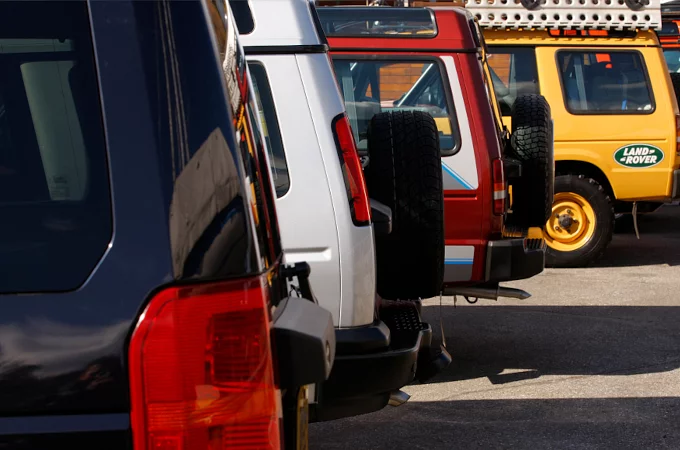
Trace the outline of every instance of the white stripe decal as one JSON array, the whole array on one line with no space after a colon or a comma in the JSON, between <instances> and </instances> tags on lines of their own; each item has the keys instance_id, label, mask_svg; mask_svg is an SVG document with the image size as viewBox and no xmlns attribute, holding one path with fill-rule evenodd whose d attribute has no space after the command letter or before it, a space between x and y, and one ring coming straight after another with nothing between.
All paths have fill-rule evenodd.
<instances>
[{"instance_id":1,"label":"white stripe decal","mask_svg":"<svg viewBox=\"0 0 680 450\"><path fill-rule=\"evenodd\" d=\"M443 62L447 73L455 110L455 120L457 120L460 136L460 150L455 155L443 157L442 160L443 163L442 168L446 170L445 166L451 169L455 169L455 174L459 177L455 180L469 190L476 190L479 184L476 161L469 120L461 85L456 68L453 57L449 56L440 56Z\"/></svg>"}]
</instances>

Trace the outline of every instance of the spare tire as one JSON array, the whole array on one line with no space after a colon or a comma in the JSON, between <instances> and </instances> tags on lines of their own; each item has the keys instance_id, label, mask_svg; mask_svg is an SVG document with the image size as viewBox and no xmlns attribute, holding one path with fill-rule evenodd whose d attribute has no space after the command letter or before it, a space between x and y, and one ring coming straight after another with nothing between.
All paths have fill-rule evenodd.
<instances>
[{"instance_id":1,"label":"spare tire","mask_svg":"<svg viewBox=\"0 0 680 450\"><path fill-rule=\"evenodd\" d=\"M384 299L412 299L433 297L440 293L443 284L444 258L443 184L438 130L431 115L418 111L395 111L376 114L371 120L368 129L368 142L369 162L365 172L369 196L392 209L392 230L390 234L376 236L377 277L377 292Z\"/></svg>"},{"instance_id":2,"label":"spare tire","mask_svg":"<svg viewBox=\"0 0 680 450\"><path fill-rule=\"evenodd\" d=\"M554 138L550 107L546 100L543 96L535 94L518 96L512 108L512 131L509 150L512 156L522 162L522 174L520 178L512 182L512 213L508 217L508 224L522 228L537 227L543 228L551 213L554 194L554 175L555 171L554 154Z\"/></svg>"}]
</instances>

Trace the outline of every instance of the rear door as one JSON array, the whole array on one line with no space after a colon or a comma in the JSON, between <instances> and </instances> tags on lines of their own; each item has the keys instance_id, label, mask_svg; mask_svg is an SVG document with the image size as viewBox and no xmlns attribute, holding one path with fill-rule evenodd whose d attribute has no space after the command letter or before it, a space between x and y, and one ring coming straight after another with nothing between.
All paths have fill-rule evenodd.
<instances>
[{"instance_id":1,"label":"rear door","mask_svg":"<svg viewBox=\"0 0 680 450\"><path fill-rule=\"evenodd\" d=\"M312 280L324 280L324 283L313 283L312 287L321 305L332 313L337 326L340 317L341 279L339 242L336 219L322 154L319 148L317 137L295 55L249 55L247 59L250 73L252 77L263 126L277 199L276 203L286 263L307 261L312 269ZM331 118L327 125L330 133Z\"/></svg>"},{"instance_id":2,"label":"rear door","mask_svg":"<svg viewBox=\"0 0 680 450\"><path fill-rule=\"evenodd\" d=\"M550 103L555 125L555 160L585 160L594 164L607 174L617 199L626 200L662 198L671 194L671 171L675 165L676 136L675 109L667 88L667 69L660 49L644 47L565 47L561 48L537 47L536 52L537 66L546 68L541 71L541 92Z\"/></svg>"},{"instance_id":3,"label":"rear door","mask_svg":"<svg viewBox=\"0 0 680 450\"><path fill-rule=\"evenodd\" d=\"M439 130L445 203L445 257L445 282L468 281L472 276L475 251L474 243L479 243L481 212L477 191L479 186L477 162L463 94L453 57L445 55L440 57L403 55L369 56L358 54L335 54L333 58L335 71L339 82L358 145L359 151L367 154L367 131L371 118L377 113L396 110L418 110L426 112L433 116Z\"/></svg>"},{"instance_id":4,"label":"rear door","mask_svg":"<svg viewBox=\"0 0 680 450\"><path fill-rule=\"evenodd\" d=\"M245 156L236 144L232 120L224 90L224 80L201 2L88 2L73 0L58 2L0 2L0 266L0 445L9 448L80 448L121 449L130 447L129 389L126 363L128 336L147 299L159 287L176 281L240 277L261 271L264 257L256 239L265 235L263 228L254 229L252 216L264 217L259 202L252 201L243 178ZM196 191L205 198L214 198L227 207L220 209L211 201L197 215L173 214L173 200ZM187 184L188 172L225 162L210 182ZM179 224L184 233L170 233L171 224Z\"/></svg>"},{"instance_id":5,"label":"rear door","mask_svg":"<svg viewBox=\"0 0 680 450\"><path fill-rule=\"evenodd\" d=\"M149 277L159 283L168 272L139 253L134 261L124 258L125 249L112 248L114 219L108 155L88 7L84 1L57 2L0 2L0 412L0 444L13 448L50 447L57 443L108 448L127 446L127 427L125 377L121 365L124 342L132 319L149 288ZM167 257L167 236L157 232L146 241L120 241L120 245L138 245L151 254L163 248ZM46 434L98 430L103 434L71 435L51 440ZM154 225L140 222L142 229ZM135 179L134 166L129 176Z\"/></svg>"}]
</instances>

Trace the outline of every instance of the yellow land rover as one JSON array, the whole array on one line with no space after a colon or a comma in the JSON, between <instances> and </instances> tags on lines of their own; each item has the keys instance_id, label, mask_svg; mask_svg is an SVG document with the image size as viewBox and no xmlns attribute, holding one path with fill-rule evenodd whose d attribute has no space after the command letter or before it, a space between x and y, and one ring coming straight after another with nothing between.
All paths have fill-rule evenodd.
<instances>
[{"instance_id":1,"label":"yellow land rover","mask_svg":"<svg viewBox=\"0 0 680 450\"><path fill-rule=\"evenodd\" d=\"M661 204L680 197L680 167L678 106L660 44L654 30L661 28L660 0L630 0L612 2L599 0L572 2L543 2L539 0L488 1L468 0L466 6L477 18L484 31L490 54L488 60L504 122L511 129L510 119L514 101L519 95L540 93L549 101L554 122L555 158L555 192L552 214L543 231L548 246L546 265L557 267L584 266L601 256L612 237L615 213L648 212Z\"/></svg>"}]
</instances>

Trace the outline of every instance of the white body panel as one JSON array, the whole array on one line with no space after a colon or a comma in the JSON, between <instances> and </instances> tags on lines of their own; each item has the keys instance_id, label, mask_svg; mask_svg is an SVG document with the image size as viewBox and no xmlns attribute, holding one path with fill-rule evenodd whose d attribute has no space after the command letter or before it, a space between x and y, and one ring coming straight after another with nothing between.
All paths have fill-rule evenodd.
<instances>
[{"instance_id":1,"label":"white body panel","mask_svg":"<svg viewBox=\"0 0 680 450\"><path fill-rule=\"evenodd\" d=\"M376 279L374 238L372 226L357 227L353 224L338 152L332 128L333 119L346 111L341 97L327 53L310 53L291 51L290 46L315 45L321 44L306 0L256 0L251 2L255 25L254 31L239 38L244 48L267 47L266 54L252 54L247 57L248 62L260 62L265 68L271 88L287 162L290 187L286 194L277 200L278 218L286 262L307 261L311 267L311 286L320 304L331 312L335 327L353 327L373 323L374 317ZM275 47L287 46L279 55Z\"/></svg>"},{"instance_id":2,"label":"white body panel","mask_svg":"<svg viewBox=\"0 0 680 450\"><path fill-rule=\"evenodd\" d=\"M339 114L346 111L327 54L311 54L296 56L305 87L307 101L316 130L319 145L325 164L325 172L331 192L338 227L341 288L339 327L349 327L373 323L376 286L375 251L372 226L357 227L353 224L343 176L331 124L332 120ZM307 165L306 172L323 169ZM309 204L300 205L307 209ZM319 282L325 283L326 279Z\"/></svg>"},{"instance_id":3,"label":"white body panel","mask_svg":"<svg viewBox=\"0 0 680 450\"><path fill-rule=\"evenodd\" d=\"M458 122L461 146L456 154L442 158L443 183L445 190L463 189L468 190L476 190L479 186L479 176L471 128L460 81L453 57L449 56L442 56L441 59L445 66L448 77L446 81L450 87L456 116L454 120ZM445 245L445 259L444 282L458 282L469 281L472 277L472 272L474 261L474 247L469 245Z\"/></svg>"}]
</instances>

